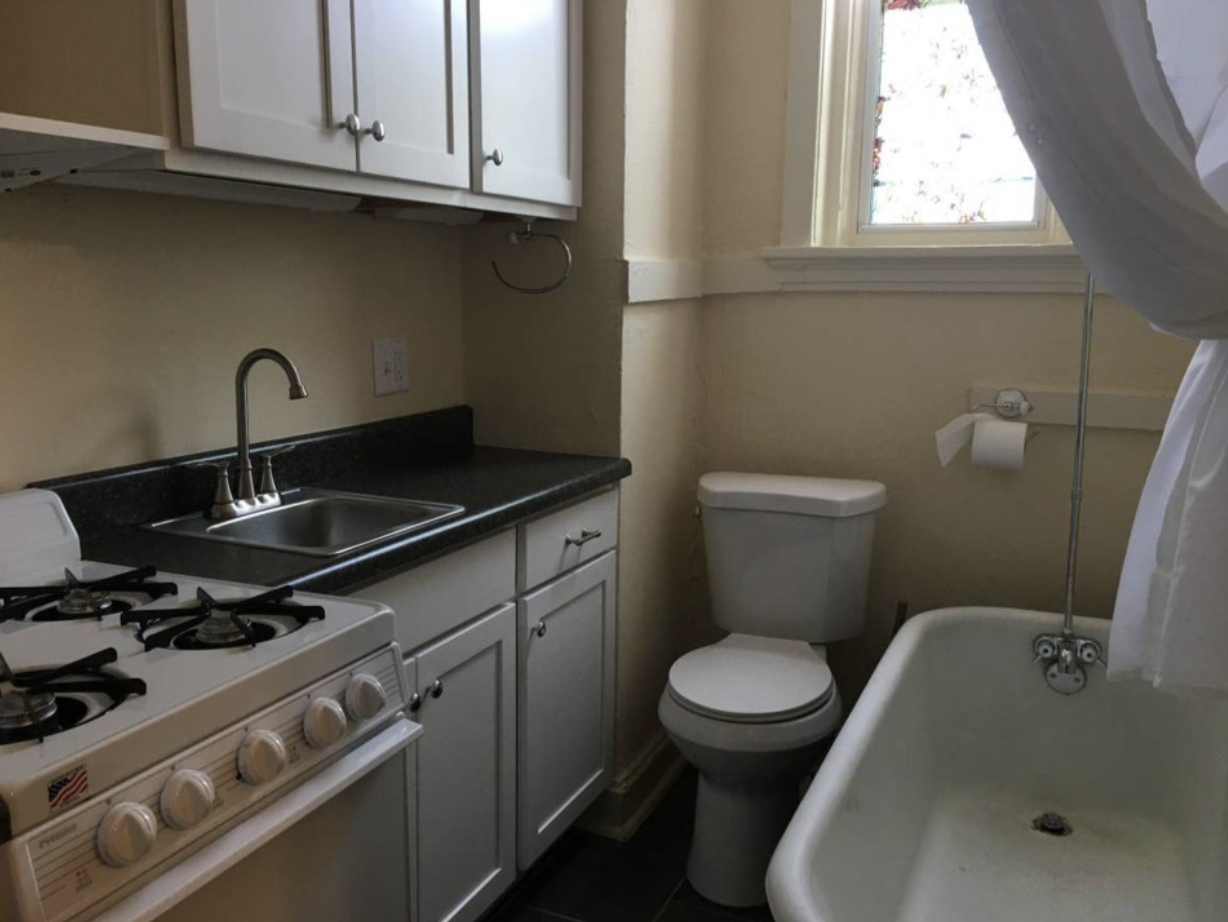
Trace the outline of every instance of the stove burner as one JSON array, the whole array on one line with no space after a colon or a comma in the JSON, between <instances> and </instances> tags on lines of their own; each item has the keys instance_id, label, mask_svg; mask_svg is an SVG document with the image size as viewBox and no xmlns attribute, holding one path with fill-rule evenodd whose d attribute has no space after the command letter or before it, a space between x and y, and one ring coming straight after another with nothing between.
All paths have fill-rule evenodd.
<instances>
[{"instance_id":1,"label":"stove burner","mask_svg":"<svg viewBox=\"0 0 1228 922\"><path fill-rule=\"evenodd\" d=\"M198 586L197 602L179 609L143 609L123 614L120 623L138 625L137 635L147 649L210 650L256 645L291 633L311 621L324 619L324 609L319 606L305 606L286 601L293 596L293 588L282 587L248 598L218 600ZM152 628L163 627L151 633Z\"/></svg>"},{"instance_id":2,"label":"stove burner","mask_svg":"<svg viewBox=\"0 0 1228 922\"><path fill-rule=\"evenodd\" d=\"M99 619L108 614L121 614L134 608L132 603L110 597L110 592L126 592L143 594L152 600L177 593L178 589L175 583L152 581L157 571L152 567L143 567L98 580L82 581L66 568L64 585L0 588L0 622L11 620L60 621L91 618Z\"/></svg>"},{"instance_id":3,"label":"stove burner","mask_svg":"<svg viewBox=\"0 0 1228 922\"><path fill-rule=\"evenodd\" d=\"M144 695L147 687L142 680L129 678L103 668L119 659L115 648L107 648L96 654L58 667L14 672L0 654L0 745L33 740L43 741L47 737L90 721L116 708L130 695Z\"/></svg>"},{"instance_id":4,"label":"stove burner","mask_svg":"<svg viewBox=\"0 0 1228 922\"><path fill-rule=\"evenodd\" d=\"M52 720L56 716L57 706L54 694L47 692L26 692L14 690L0 693L0 730L7 730L37 726Z\"/></svg>"}]
</instances>

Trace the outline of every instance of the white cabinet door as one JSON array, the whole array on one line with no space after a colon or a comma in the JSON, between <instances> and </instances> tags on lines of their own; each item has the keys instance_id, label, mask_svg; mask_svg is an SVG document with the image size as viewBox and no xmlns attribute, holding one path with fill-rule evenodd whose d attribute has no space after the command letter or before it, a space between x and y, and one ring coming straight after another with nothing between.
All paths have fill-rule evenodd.
<instances>
[{"instance_id":1,"label":"white cabinet door","mask_svg":"<svg viewBox=\"0 0 1228 922\"><path fill-rule=\"evenodd\" d=\"M357 110L363 129L359 143L359 171L366 173L461 188L469 187L468 46L466 0L353 0L354 41L357 85Z\"/></svg>"},{"instance_id":2,"label":"white cabinet door","mask_svg":"<svg viewBox=\"0 0 1228 922\"><path fill-rule=\"evenodd\" d=\"M515 608L511 603L416 654L418 705L409 716L426 729L417 746L417 922L469 922L484 912L515 877L515 719Z\"/></svg>"},{"instance_id":3,"label":"white cabinet door","mask_svg":"<svg viewBox=\"0 0 1228 922\"><path fill-rule=\"evenodd\" d=\"M470 44L472 80L473 174L475 191L566 205L580 205L581 149L581 0L470 0Z\"/></svg>"},{"instance_id":4,"label":"white cabinet door","mask_svg":"<svg viewBox=\"0 0 1228 922\"><path fill-rule=\"evenodd\" d=\"M528 868L604 789L613 769L614 658L616 551L611 551L519 600L518 608L520 655L519 724L520 759L518 856L521 868Z\"/></svg>"},{"instance_id":5,"label":"white cabinet door","mask_svg":"<svg viewBox=\"0 0 1228 922\"><path fill-rule=\"evenodd\" d=\"M175 0L176 45L182 142L186 146L352 171L356 164L354 140L342 125L353 106L354 92L350 0Z\"/></svg>"}]
</instances>

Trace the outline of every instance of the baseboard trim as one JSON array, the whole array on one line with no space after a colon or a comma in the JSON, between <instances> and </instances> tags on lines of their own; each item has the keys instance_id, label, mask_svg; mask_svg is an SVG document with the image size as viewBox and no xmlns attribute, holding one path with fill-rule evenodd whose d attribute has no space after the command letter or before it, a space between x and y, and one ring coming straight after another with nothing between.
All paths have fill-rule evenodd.
<instances>
[{"instance_id":1,"label":"baseboard trim","mask_svg":"<svg viewBox=\"0 0 1228 922\"><path fill-rule=\"evenodd\" d=\"M577 824L581 829L620 842L628 841L664 796L687 765L685 760L662 731L649 742L581 817Z\"/></svg>"}]
</instances>

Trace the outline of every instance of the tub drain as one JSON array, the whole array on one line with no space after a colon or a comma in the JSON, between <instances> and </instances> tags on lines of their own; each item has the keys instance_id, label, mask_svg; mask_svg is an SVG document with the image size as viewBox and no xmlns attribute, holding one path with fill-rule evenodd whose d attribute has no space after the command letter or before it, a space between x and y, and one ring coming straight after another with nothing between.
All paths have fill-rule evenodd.
<instances>
[{"instance_id":1,"label":"tub drain","mask_svg":"<svg viewBox=\"0 0 1228 922\"><path fill-rule=\"evenodd\" d=\"M1074 831L1065 818L1055 812L1046 812L1034 819L1032 823L1034 829L1047 835L1062 837L1069 835Z\"/></svg>"}]
</instances>

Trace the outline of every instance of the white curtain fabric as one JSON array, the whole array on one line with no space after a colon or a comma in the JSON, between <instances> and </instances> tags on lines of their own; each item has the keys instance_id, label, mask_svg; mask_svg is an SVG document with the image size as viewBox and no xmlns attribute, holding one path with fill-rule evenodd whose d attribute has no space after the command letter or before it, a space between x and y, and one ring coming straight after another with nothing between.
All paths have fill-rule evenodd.
<instances>
[{"instance_id":1,"label":"white curtain fabric","mask_svg":"<svg viewBox=\"0 0 1228 922\"><path fill-rule=\"evenodd\" d=\"M1140 675L1159 686L1188 693L1228 695L1228 23L1228 0L968 0L977 30L1008 107L1045 187L1085 262L1100 283L1145 316L1157 329L1201 341L1178 395L1138 510L1117 598L1110 645L1110 676Z\"/></svg>"}]
</instances>

